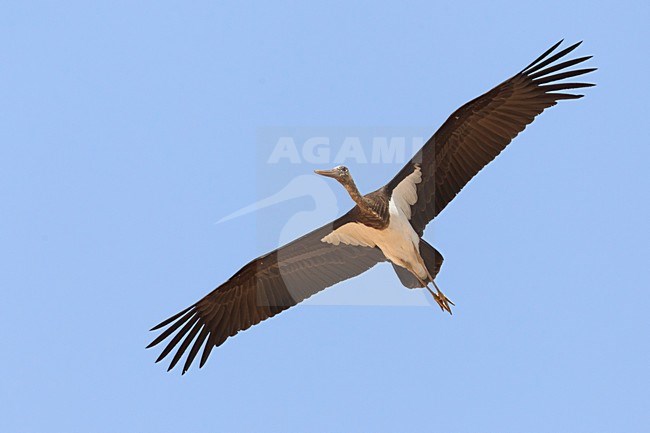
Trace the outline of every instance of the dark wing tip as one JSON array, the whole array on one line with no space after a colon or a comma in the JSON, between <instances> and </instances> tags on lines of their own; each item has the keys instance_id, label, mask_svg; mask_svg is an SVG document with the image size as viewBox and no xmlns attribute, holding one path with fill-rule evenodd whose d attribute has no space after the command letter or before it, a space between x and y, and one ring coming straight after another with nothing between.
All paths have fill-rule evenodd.
<instances>
[{"instance_id":1,"label":"dark wing tip","mask_svg":"<svg viewBox=\"0 0 650 433\"><path fill-rule=\"evenodd\" d=\"M556 43L548 49L542 54L522 70L521 73L524 73L525 71L533 66L542 60L556 49L557 47L563 43L564 39L561 39L560 41Z\"/></svg>"},{"instance_id":2,"label":"dark wing tip","mask_svg":"<svg viewBox=\"0 0 650 433\"><path fill-rule=\"evenodd\" d=\"M546 83L554 82L569 78L586 74L593 72L597 69L595 68L586 68L582 69L576 69L563 72L556 74L548 75L544 75L536 78L532 81L538 85Z\"/></svg>"},{"instance_id":3,"label":"dark wing tip","mask_svg":"<svg viewBox=\"0 0 650 433\"><path fill-rule=\"evenodd\" d=\"M585 96L567 93L561 93L561 91L571 89L591 87L595 85L594 83L564 82L562 80L587 74L598 70L592 67L579 69L573 69L571 68L589 60L594 56L587 56L579 57L567 60L559 61L581 45L583 41L576 42L568 47L555 52L560 45L562 40L548 50L520 72L518 75L524 77L532 85L554 99L555 101L563 99L577 99Z\"/></svg>"},{"instance_id":4,"label":"dark wing tip","mask_svg":"<svg viewBox=\"0 0 650 433\"><path fill-rule=\"evenodd\" d=\"M559 59L565 56L576 49L577 47L581 45L583 41L580 41L554 54L554 51L560 46L564 39L554 45L537 58L520 72L520 74L527 75L531 74L541 69Z\"/></svg>"},{"instance_id":5,"label":"dark wing tip","mask_svg":"<svg viewBox=\"0 0 650 433\"><path fill-rule=\"evenodd\" d=\"M166 371L171 371L185 355L186 355L181 374L185 374L193 363L202 347L204 351L201 361L201 366L205 363L215 342L213 330L211 326L211 320L215 316L208 311L206 317L206 311L199 308L197 303L161 323L166 327L146 348L150 348L165 341L165 345L155 362L159 363L169 355L174 355ZM156 325L156 329L160 329L160 325Z\"/></svg>"},{"instance_id":6,"label":"dark wing tip","mask_svg":"<svg viewBox=\"0 0 650 433\"><path fill-rule=\"evenodd\" d=\"M167 319L161 322L150 329L149 331L155 331L161 328L166 326L184 314L193 307L195 306L193 305L192 305Z\"/></svg>"},{"instance_id":7,"label":"dark wing tip","mask_svg":"<svg viewBox=\"0 0 650 433\"><path fill-rule=\"evenodd\" d=\"M564 100L579 99L585 96L581 94L575 94L555 93L548 93L548 95L551 95L556 101L560 100Z\"/></svg>"}]
</instances>

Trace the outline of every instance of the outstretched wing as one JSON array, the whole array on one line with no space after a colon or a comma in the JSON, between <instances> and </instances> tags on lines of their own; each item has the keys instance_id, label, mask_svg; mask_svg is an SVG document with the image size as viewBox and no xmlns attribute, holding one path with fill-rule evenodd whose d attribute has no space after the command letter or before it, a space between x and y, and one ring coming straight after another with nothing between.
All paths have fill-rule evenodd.
<instances>
[{"instance_id":1,"label":"outstretched wing","mask_svg":"<svg viewBox=\"0 0 650 433\"><path fill-rule=\"evenodd\" d=\"M594 86L590 83L570 82L560 82L565 79L582 75L593 71L597 68L577 69L567 69L591 58L590 56L555 63L575 49L581 42L575 44L554 54L561 40L520 72L481 96L467 103L453 113L412 159L385 188L392 192L395 187L420 166L423 180L417 185L417 201L411 207L411 223L420 236L429 222L436 217L472 178L491 161L543 110L556 104L558 100L579 98L584 96L561 92L566 90Z\"/></svg>"},{"instance_id":2,"label":"outstretched wing","mask_svg":"<svg viewBox=\"0 0 650 433\"><path fill-rule=\"evenodd\" d=\"M148 347L152 347L171 337L156 362L160 361L176 348L175 353L169 367L170 371L190 348L183 367L184 375L203 346L200 367L204 365L213 347L220 345L229 337L283 311L327 287L361 274L385 258L379 249L341 244L336 246L320 241L336 228L348 222L354 215L350 213L272 252L251 261L226 282L191 306L154 327L151 331L166 328Z\"/></svg>"}]
</instances>

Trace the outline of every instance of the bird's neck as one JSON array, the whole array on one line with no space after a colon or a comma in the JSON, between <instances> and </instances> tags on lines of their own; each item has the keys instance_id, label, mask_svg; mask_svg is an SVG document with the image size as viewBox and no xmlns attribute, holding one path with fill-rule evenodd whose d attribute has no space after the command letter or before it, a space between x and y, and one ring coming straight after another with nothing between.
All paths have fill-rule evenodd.
<instances>
[{"instance_id":1,"label":"bird's neck","mask_svg":"<svg viewBox=\"0 0 650 433\"><path fill-rule=\"evenodd\" d=\"M352 199L358 206L364 210L368 208L368 204L365 198L362 196L353 180L350 179L348 182L343 183L344 188L346 189Z\"/></svg>"}]
</instances>

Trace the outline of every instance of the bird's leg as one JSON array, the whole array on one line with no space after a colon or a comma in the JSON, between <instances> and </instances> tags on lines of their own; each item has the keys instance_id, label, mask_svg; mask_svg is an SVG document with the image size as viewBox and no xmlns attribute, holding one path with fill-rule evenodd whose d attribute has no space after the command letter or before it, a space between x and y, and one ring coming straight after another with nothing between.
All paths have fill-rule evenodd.
<instances>
[{"instance_id":1,"label":"bird's leg","mask_svg":"<svg viewBox=\"0 0 650 433\"><path fill-rule=\"evenodd\" d=\"M440 307L442 311L447 311L450 315L454 313L452 313L450 305L456 305L451 301L449 300L439 288L435 282L434 278L431 275L424 262L420 256L421 264L427 272L428 278L435 288L437 293L435 293L429 288L428 284L424 282L416 275L416 277L424 287L426 287Z\"/></svg>"},{"instance_id":2,"label":"bird's leg","mask_svg":"<svg viewBox=\"0 0 650 433\"><path fill-rule=\"evenodd\" d=\"M430 292L434 299L440 307L442 311L446 311L452 314L451 310L450 305L456 305L446 297L438 287L432 278L431 281L436 289L437 293L433 292L426 282L425 282L416 275L418 274L413 273L422 286Z\"/></svg>"}]
</instances>

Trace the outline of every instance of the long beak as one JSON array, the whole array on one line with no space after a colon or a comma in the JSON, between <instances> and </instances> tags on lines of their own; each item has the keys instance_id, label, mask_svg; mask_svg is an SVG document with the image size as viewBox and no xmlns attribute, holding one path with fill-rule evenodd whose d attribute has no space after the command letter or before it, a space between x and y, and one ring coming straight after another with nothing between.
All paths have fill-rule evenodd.
<instances>
[{"instance_id":1,"label":"long beak","mask_svg":"<svg viewBox=\"0 0 650 433\"><path fill-rule=\"evenodd\" d=\"M314 170L315 173L324 176L334 178L336 178L338 172L335 170Z\"/></svg>"}]
</instances>

